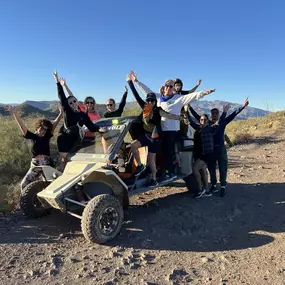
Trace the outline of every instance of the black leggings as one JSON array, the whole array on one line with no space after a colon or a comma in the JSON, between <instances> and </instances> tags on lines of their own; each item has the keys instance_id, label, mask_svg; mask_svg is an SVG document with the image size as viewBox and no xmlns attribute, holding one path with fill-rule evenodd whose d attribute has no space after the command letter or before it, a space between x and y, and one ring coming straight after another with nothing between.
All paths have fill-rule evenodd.
<instances>
[{"instance_id":1,"label":"black leggings","mask_svg":"<svg viewBox=\"0 0 285 285\"><path fill-rule=\"evenodd\" d=\"M165 169L168 175L173 173L173 165L174 147L174 143L178 132L176 131L163 131L163 150L165 157Z\"/></svg>"}]
</instances>

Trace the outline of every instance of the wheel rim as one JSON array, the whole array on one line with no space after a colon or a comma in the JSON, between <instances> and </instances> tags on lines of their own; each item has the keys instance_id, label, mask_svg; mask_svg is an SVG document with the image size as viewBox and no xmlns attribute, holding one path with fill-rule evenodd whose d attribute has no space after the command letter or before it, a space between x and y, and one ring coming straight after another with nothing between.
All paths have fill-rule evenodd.
<instances>
[{"instance_id":1,"label":"wheel rim","mask_svg":"<svg viewBox=\"0 0 285 285\"><path fill-rule=\"evenodd\" d=\"M42 209L43 208L41 203L36 194L35 194L32 200L32 203L35 209Z\"/></svg>"},{"instance_id":2,"label":"wheel rim","mask_svg":"<svg viewBox=\"0 0 285 285\"><path fill-rule=\"evenodd\" d=\"M99 227L101 232L105 235L109 235L113 233L117 226L119 222L119 216L115 208L113 207L108 207L101 212L99 219Z\"/></svg>"}]
</instances>

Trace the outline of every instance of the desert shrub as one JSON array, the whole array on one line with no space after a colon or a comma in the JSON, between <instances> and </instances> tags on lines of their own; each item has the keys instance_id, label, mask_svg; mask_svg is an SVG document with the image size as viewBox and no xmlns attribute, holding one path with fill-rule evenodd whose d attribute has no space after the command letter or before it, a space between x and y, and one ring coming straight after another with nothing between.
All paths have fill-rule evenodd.
<instances>
[{"instance_id":1,"label":"desert shrub","mask_svg":"<svg viewBox=\"0 0 285 285\"><path fill-rule=\"evenodd\" d=\"M251 134L247 132L243 133L237 133L234 137L232 142L236 145L237 144L241 144L248 143L254 140L254 136Z\"/></svg>"}]
</instances>

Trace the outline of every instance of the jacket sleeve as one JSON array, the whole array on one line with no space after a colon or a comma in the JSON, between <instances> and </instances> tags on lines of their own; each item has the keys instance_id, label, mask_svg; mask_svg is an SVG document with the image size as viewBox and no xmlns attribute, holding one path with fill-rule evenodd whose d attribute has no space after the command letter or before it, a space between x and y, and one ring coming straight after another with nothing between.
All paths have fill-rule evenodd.
<instances>
[{"instance_id":1,"label":"jacket sleeve","mask_svg":"<svg viewBox=\"0 0 285 285\"><path fill-rule=\"evenodd\" d=\"M145 96L149 93L153 93L155 94L157 98L159 98L161 94L159 93L157 93L152 90L144 84L142 82L138 81L136 83L138 87L142 92Z\"/></svg>"},{"instance_id":2,"label":"jacket sleeve","mask_svg":"<svg viewBox=\"0 0 285 285\"><path fill-rule=\"evenodd\" d=\"M187 112L187 117L190 124L193 129L198 130L200 127L200 125L195 122L190 114Z\"/></svg>"},{"instance_id":3,"label":"jacket sleeve","mask_svg":"<svg viewBox=\"0 0 285 285\"><path fill-rule=\"evenodd\" d=\"M199 86L200 85L198 85L194 86L191 90L183 90L181 91L181 95L185 95L195 92Z\"/></svg>"},{"instance_id":4,"label":"jacket sleeve","mask_svg":"<svg viewBox=\"0 0 285 285\"><path fill-rule=\"evenodd\" d=\"M67 108L71 108L70 107L69 105L62 86L59 82L57 83L58 97L60 102L62 106L63 107L67 109Z\"/></svg>"},{"instance_id":5,"label":"jacket sleeve","mask_svg":"<svg viewBox=\"0 0 285 285\"><path fill-rule=\"evenodd\" d=\"M179 100L180 100L183 106L188 104L195 100L198 100L202 98L206 95L205 91L201 91L199 92L195 92L182 96L180 96Z\"/></svg>"},{"instance_id":6,"label":"jacket sleeve","mask_svg":"<svg viewBox=\"0 0 285 285\"><path fill-rule=\"evenodd\" d=\"M177 120L181 120L181 116L179 115L177 115L167 112L160 107L158 107L159 109L159 113L161 117L164 117L168 119Z\"/></svg>"},{"instance_id":7,"label":"jacket sleeve","mask_svg":"<svg viewBox=\"0 0 285 285\"><path fill-rule=\"evenodd\" d=\"M84 114L83 121L84 125L88 128L89 131L93 132L97 132L99 129L99 128L96 124L92 123L91 119L89 117L85 112Z\"/></svg>"},{"instance_id":8,"label":"jacket sleeve","mask_svg":"<svg viewBox=\"0 0 285 285\"><path fill-rule=\"evenodd\" d=\"M189 105L189 109L192 114L196 120L200 121L200 115L192 108L193 107Z\"/></svg>"},{"instance_id":9,"label":"jacket sleeve","mask_svg":"<svg viewBox=\"0 0 285 285\"><path fill-rule=\"evenodd\" d=\"M132 81L128 81L128 83L130 87L130 89L131 89L136 100L141 108L143 109L146 103L139 95Z\"/></svg>"},{"instance_id":10,"label":"jacket sleeve","mask_svg":"<svg viewBox=\"0 0 285 285\"><path fill-rule=\"evenodd\" d=\"M238 108L228 116L224 119L224 124L226 125L232 121L244 108L245 107L240 107Z\"/></svg>"},{"instance_id":11,"label":"jacket sleeve","mask_svg":"<svg viewBox=\"0 0 285 285\"><path fill-rule=\"evenodd\" d=\"M122 115L124 108L126 104L126 100L127 98L128 92L124 92L124 93L118 108L117 110L120 114L120 116Z\"/></svg>"}]
</instances>

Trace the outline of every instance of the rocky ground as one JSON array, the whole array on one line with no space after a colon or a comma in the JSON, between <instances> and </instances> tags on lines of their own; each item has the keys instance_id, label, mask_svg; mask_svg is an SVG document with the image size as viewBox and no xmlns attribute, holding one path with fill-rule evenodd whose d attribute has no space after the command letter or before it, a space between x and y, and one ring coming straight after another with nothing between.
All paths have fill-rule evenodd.
<instances>
[{"instance_id":1,"label":"rocky ground","mask_svg":"<svg viewBox=\"0 0 285 285\"><path fill-rule=\"evenodd\" d=\"M0 214L0 276L1 284L160 284L251 284L285 284L285 220L283 216L285 211L285 171L284 154L285 142L283 137L259 138L255 143L233 147L229 152L230 162L228 194L224 199L217 196L194 200L181 182L169 187L160 188L132 198L130 210L125 213L125 221L120 236L105 246L87 243L81 233L79 220L58 212L46 217L36 220L27 219L18 212L11 214Z\"/></svg>"}]
</instances>

